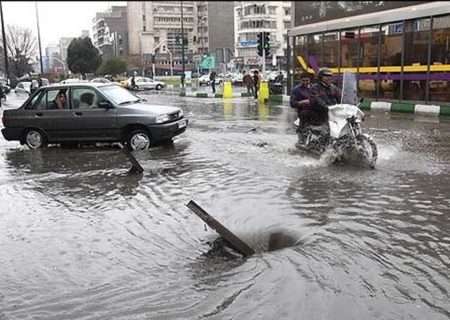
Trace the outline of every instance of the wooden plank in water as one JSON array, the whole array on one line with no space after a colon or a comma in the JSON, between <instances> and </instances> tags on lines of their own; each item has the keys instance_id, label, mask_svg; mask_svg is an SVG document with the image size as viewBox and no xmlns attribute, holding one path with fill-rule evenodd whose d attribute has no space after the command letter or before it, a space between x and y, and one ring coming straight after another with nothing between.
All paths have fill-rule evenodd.
<instances>
[{"instance_id":1,"label":"wooden plank in water","mask_svg":"<svg viewBox=\"0 0 450 320\"><path fill-rule=\"evenodd\" d=\"M210 227L222 236L233 249L245 256L249 256L254 254L254 250L244 242L235 235L218 221L215 219L197 204L191 200L186 206L190 209L206 223Z\"/></svg>"},{"instance_id":2,"label":"wooden plank in water","mask_svg":"<svg viewBox=\"0 0 450 320\"><path fill-rule=\"evenodd\" d=\"M144 170L137 160L131 152L127 150L124 151L124 152L127 158L130 162L132 165L132 166L129 171L129 173L139 173L139 174L143 173Z\"/></svg>"}]
</instances>

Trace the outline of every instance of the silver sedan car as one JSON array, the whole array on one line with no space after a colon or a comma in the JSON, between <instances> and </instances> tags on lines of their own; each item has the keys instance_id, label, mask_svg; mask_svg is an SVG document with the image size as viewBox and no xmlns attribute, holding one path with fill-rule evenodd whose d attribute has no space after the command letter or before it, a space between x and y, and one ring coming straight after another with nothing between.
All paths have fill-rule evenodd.
<instances>
[{"instance_id":1,"label":"silver sedan car","mask_svg":"<svg viewBox=\"0 0 450 320\"><path fill-rule=\"evenodd\" d=\"M137 88L134 89L137 90L161 90L165 87L165 83L160 81L153 80L153 78L136 76L135 79L135 84ZM127 88L132 89L132 77L130 77L127 81Z\"/></svg>"}]
</instances>

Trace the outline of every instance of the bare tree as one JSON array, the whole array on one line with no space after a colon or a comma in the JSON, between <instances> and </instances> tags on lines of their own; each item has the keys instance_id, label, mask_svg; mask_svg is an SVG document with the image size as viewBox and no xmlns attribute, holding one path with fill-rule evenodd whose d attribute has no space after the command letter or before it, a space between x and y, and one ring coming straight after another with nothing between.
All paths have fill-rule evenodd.
<instances>
[{"instance_id":1,"label":"bare tree","mask_svg":"<svg viewBox=\"0 0 450 320\"><path fill-rule=\"evenodd\" d=\"M10 73L15 75L16 77L20 77L32 71L31 60L36 55L37 45L37 41L31 30L32 29L15 26L7 25L6 43L7 51L10 64Z\"/></svg>"}]
</instances>

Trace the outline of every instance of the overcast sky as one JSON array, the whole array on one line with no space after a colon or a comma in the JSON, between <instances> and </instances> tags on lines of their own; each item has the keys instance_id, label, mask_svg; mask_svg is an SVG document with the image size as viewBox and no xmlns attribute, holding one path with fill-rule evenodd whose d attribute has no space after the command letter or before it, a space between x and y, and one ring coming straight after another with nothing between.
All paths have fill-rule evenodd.
<instances>
[{"instance_id":1,"label":"overcast sky","mask_svg":"<svg viewBox=\"0 0 450 320\"><path fill-rule=\"evenodd\" d=\"M95 16L96 12L102 12L108 9L112 5L126 5L126 1L61 1L55 2L37 1L42 49L44 54L45 47L51 44L57 44L60 37L80 37L82 30L89 30L90 34L92 33L92 20ZM36 5L35 1L18 2L14 1L2 1L5 29L7 25L17 25L30 28L37 39Z\"/></svg>"}]
</instances>

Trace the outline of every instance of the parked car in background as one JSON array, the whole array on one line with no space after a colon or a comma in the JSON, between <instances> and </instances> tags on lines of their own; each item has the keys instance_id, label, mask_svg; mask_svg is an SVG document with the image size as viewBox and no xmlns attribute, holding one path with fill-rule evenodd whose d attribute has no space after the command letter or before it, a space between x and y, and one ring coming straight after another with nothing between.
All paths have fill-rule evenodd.
<instances>
[{"instance_id":1,"label":"parked car in background","mask_svg":"<svg viewBox=\"0 0 450 320\"><path fill-rule=\"evenodd\" d=\"M108 79L103 77L96 77L98 78L94 78L90 80L90 82L99 83L109 83L113 82Z\"/></svg>"},{"instance_id":2,"label":"parked car in background","mask_svg":"<svg viewBox=\"0 0 450 320\"><path fill-rule=\"evenodd\" d=\"M227 79L229 79L233 85L243 85L243 74L241 73L233 72L235 73L230 73L227 75Z\"/></svg>"},{"instance_id":3,"label":"parked car in background","mask_svg":"<svg viewBox=\"0 0 450 320\"><path fill-rule=\"evenodd\" d=\"M30 94L31 90L31 81L22 81L18 83L17 84L15 88L14 91L17 94Z\"/></svg>"},{"instance_id":4,"label":"parked car in background","mask_svg":"<svg viewBox=\"0 0 450 320\"><path fill-rule=\"evenodd\" d=\"M1 132L7 141L18 141L32 149L40 148L52 143L60 143L67 142L72 143L121 142L131 150L143 150L160 143L172 143L172 138L184 132L188 124L188 120L184 116L183 110L177 107L150 104L122 87L113 84L91 83L87 82L41 87L32 95L17 109L4 110L2 119L4 127ZM57 95L62 92L66 92L67 101L63 108L56 109L54 101Z\"/></svg>"},{"instance_id":5,"label":"parked car in background","mask_svg":"<svg viewBox=\"0 0 450 320\"><path fill-rule=\"evenodd\" d=\"M287 80L287 72L284 70L280 70L282 71L268 71L266 74L266 80L270 82L275 82L275 81L279 74L281 72L283 76L283 82Z\"/></svg>"},{"instance_id":6,"label":"parked car in background","mask_svg":"<svg viewBox=\"0 0 450 320\"><path fill-rule=\"evenodd\" d=\"M210 85L210 74L205 74L201 76L200 77L198 80L198 84L199 86L206 85L206 86ZM216 75L215 82L216 85L221 85L224 79L222 74L218 74L220 75Z\"/></svg>"},{"instance_id":7,"label":"parked car in background","mask_svg":"<svg viewBox=\"0 0 450 320\"><path fill-rule=\"evenodd\" d=\"M165 83L160 81L153 80L152 78L147 77L135 76L135 82L137 89L134 90L161 90L165 87ZM121 84L123 86L130 90L132 89L131 81L132 77L131 77L126 80L127 81L122 81Z\"/></svg>"},{"instance_id":8,"label":"parked car in background","mask_svg":"<svg viewBox=\"0 0 450 320\"><path fill-rule=\"evenodd\" d=\"M108 78L102 77L96 77L98 78L91 79L90 82L95 83L105 83L117 85L121 85L117 82L114 82L109 80Z\"/></svg>"},{"instance_id":9,"label":"parked car in background","mask_svg":"<svg viewBox=\"0 0 450 320\"><path fill-rule=\"evenodd\" d=\"M198 85L200 86L205 85L209 85L210 81L210 75L208 74L203 74L205 75L201 75L198 80Z\"/></svg>"}]
</instances>

